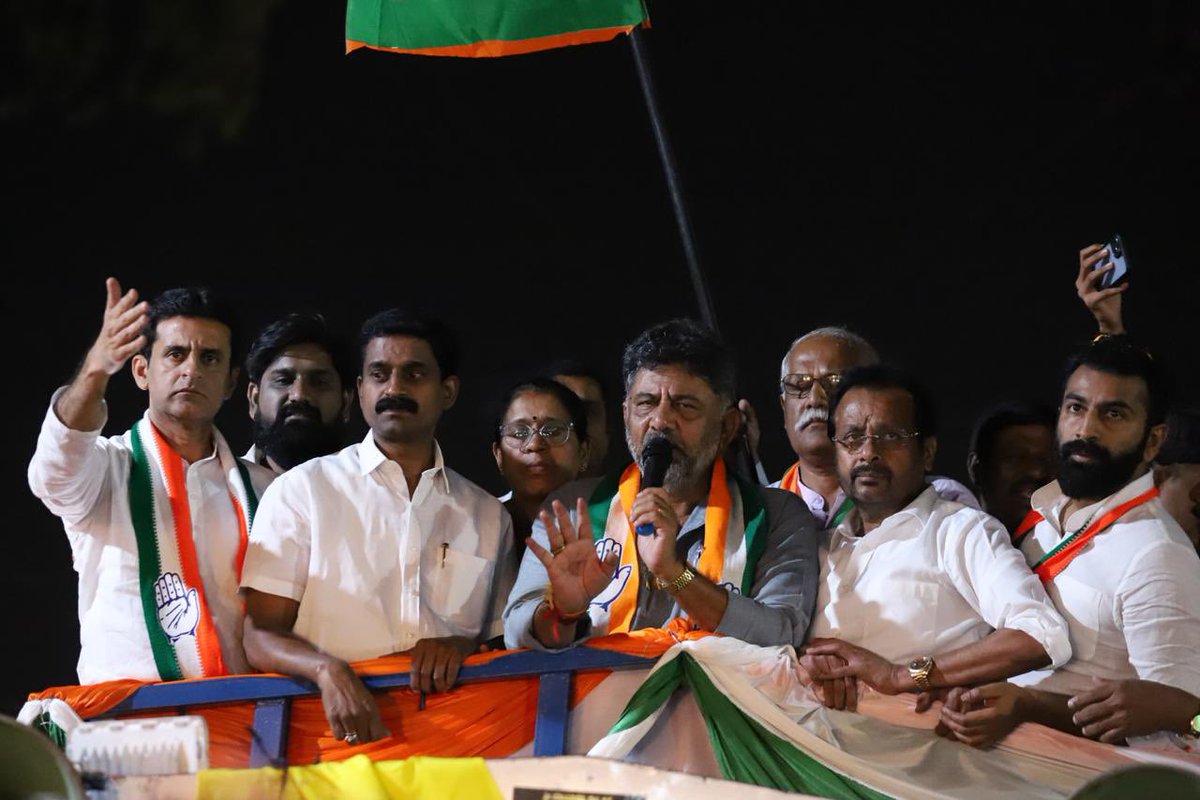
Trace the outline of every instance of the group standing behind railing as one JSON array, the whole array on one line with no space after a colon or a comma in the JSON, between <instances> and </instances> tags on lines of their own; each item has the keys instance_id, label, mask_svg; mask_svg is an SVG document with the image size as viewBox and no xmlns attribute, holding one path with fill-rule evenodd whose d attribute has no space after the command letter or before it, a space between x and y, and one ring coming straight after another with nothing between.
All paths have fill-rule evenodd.
<instances>
[{"instance_id":1,"label":"group standing behind railing","mask_svg":"<svg viewBox=\"0 0 1200 800\"><path fill-rule=\"evenodd\" d=\"M451 690L465 656L482 648L565 649L590 637L651 627L711 631L761 645L794 645L798 675L827 707L854 710L861 691L916 692L921 711L941 700L938 732L976 746L997 741L1026 719L1111 743L1154 734L1200 735L1200 430L1200 415L1170 410L1170 379L1161 363L1120 329L1121 286L1100 289L1102 246L1081 250L1078 292L1101 324L1101 334L1067 362L1058 414L1034 404L1008 403L991 410L977 426L967 466L980 500L955 481L929 474L938 448L935 408L912 375L881 363L872 345L844 328L820 328L796 339L783 359L779 396L796 463L770 488L736 476L723 457L745 436L754 449L760 434L751 408L737 397L733 356L706 328L688 320L672 320L644 331L623 351L623 422L632 465L604 474L608 411L603 383L581 365L562 362L510 390L496 428L492 454L512 493L503 504L447 465L434 434L459 392L458 341L441 323L389 309L366 320L359 336L358 366L319 316L290 315L263 330L246 360L255 445L238 460L212 422L237 383L235 331L221 302L205 289L172 289L148 304L110 278L102 330L71 383L53 395L29 470L30 487L65 526L79 577L80 681L167 680L265 670L305 677L317 685L334 736L353 744L388 737L375 701L347 662L400 652L412 655L412 686L425 692ZM124 435L103 438L107 382L128 363L150 402L144 417ZM641 486L644 453L665 439L672 461L660 486ZM340 449L354 394L370 430L362 442Z\"/></svg>"}]
</instances>

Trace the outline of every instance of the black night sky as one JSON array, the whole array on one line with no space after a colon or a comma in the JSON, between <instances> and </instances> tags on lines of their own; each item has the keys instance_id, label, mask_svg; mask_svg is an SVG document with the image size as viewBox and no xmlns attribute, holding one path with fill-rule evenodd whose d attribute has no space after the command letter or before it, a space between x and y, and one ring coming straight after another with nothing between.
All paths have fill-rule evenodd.
<instances>
[{"instance_id":1,"label":"black night sky","mask_svg":"<svg viewBox=\"0 0 1200 800\"><path fill-rule=\"evenodd\" d=\"M441 440L452 467L500 492L489 450L493 403L506 384L550 358L576 354L599 365L615 387L622 344L653 321L697 313L627 40L497 60L453 60L342 51L344 5L286 0L71 0L65 3L11 5L0 31L0 124L5 144L3 252L10 287L3 299L11 440L2 468L8 521L1 597L10 654L0 689L0 711L14 714L27 691L73 681L78 645L74 574L61 525L30 494L24 474L50 394L66 380L97 332L108 274L148 295L179 284L207 284L236 296L248 338L260 325L292 309L322 310L349 338L368 314L394 304L438 314L460 329L466 344L462 400L443 421ZM722 330L741 360L743 390L764 416L764 460L775 477L791 462L776 397L779 361L793 337L822 324L846 324L876 342L887 359L913 368L935 392L942 416L939 471L963 478L967 436L975 414L995 400L1024 397L1055 400L1060 364L1093 327L1073 291L1078 248L1120 232L1133 262L1125 315L1130 328L1178 371L1183 400L1200 403L1195 309L1200 269L1200 7L1186 0L1130 3L1115 12L1082 3L1047 14L1045 3L957 13L768 2L725 4L657 0L647 41ZM108 434L126 430L145 403L126 373L112 383ZM236 449L245 449L249 429L242 386L217 421Z\"/></svg>"}]
</instances>

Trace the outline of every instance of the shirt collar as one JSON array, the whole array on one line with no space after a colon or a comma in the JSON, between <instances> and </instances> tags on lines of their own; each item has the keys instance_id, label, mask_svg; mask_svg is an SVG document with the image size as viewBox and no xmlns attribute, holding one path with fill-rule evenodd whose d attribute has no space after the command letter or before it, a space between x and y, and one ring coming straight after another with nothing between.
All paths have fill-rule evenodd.
<instances>
[{"instance_id":1,"label":"shirt collar","mask_svg":"<svg viewBox=\"0 0 1200 800\"><path fill-rule=\"evenodd\" d=\"M888 517L871 534L896 526L908 516L915 517L921 525L925 524L933 512L934 506L939 500L936 490L930 485L926 485L925 489L912 501L906 506ZM859 508L854 508L834 530L835 538L840 537L854 539L863 537L861 515Z\"/></svg>"},{"instance_id":2,"label":"shirt collar","mask_svg":"<svg viewBox=\"0 0 1200 800\"><path fill-rule=\"evenodd\" d=\"M379 448L374 438L372 430L368 431L358 450L358 455L361 474L365 476L373 472L389 459ZM443 455L439 444L435 439L434 444L434 465L421 474L436 480L434 485L445 494L450 494L451 490L449 475L449 470L445 467Z\"/></svg>"},{"instance_id":3,"label":"shirt collar","mask_svg":"<svg viewBox=\"0 0 1200 800\"><path fill-rule=\"evenodd\" d=\"M1071 520L1059 521L1059 513L1070 499L1063 492L1058 482L1054 481L1038 489L1031 497L1031 506L1048 521L1061 533L1065 529L1072 529L1072 524L1077 524L1106 510L1117 506L1149 490L1154 485L1153 472L1148 470L1146 474L1130 482L1115 493L1099 502L1075 511Z\"/></svg>"}]
</instances>

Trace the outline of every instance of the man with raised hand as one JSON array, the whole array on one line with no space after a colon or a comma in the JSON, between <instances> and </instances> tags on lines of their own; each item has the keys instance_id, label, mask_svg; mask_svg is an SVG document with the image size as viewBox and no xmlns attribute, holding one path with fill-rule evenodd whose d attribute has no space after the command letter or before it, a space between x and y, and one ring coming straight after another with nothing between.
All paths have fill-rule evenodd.
<instances>
[{"instance_id":1,"label":"man with raised hand","mask_svg":"<svg viewBox=\"0 0 1200 800\"><path fill-rule=\"evenodd\" d=\"M411 654L411 687L424 692L449 690L455 683L464 657L500 632L504 600L497 587L511 584L512 521L500 502L447 466L435 435L442 415L456 403L459 390L457 338L444 324L392 309L366 320L360 334L361 372L357 381L361 411L370 428L362 442L301 464L280 476L263 498L242 577L247 616L245 646L250 662L261 669L301 676L317 684L333 735L353 745L387 736L376 702L347 662L397 653Z\"/></svg>"},{"instance_id":2,"label":"man with raised hand","mask_svg":"<svg viewBox=\"0 0 1200 800\"><path fill-rule=\"evenodd\" d=\"M837 445L837 474L842 488L855 505L841 522L825 533L816 613L801 662L824 704L853 709L860 683L887 694L931 690L1001 679L1046 665L1061 666L1070 656L1067 627L1000 523L982 511L943 498L924 481L936 453L936 422L933 407L921 387L903 371L876 365L846 372L830 402L828 437Z\"/></svg>"},{"instance_id":3,"label":"man with raised hand","mask_svg":"<svg viewBox=\"0 0 1200 800\"><path fill-rule=\"evenodd\" d=\"M1167 435L1168 375L1150 353L1124 336L1103 336L1068 361L1057 428L1060 463L1058 480L1038 490L1031 498L1037 524L1017 538L1017 544L1069 624L1073 658L1060 668L963 691L943 708L942 722L956 737L972 745L983 745L1000 739L1022 721L1034 721L1110 743L1161 732L1200 737L1200 559L1188 538L1161 502L1151 467Z\"/></svg>"},{"instance_id":4,"label":"man with raised hand","mask_svg":"<svg viewBox=\"0 0 1200 800\"><path fill-rule=\"evenodd\" d=\"M123 293L117 280L109 277L103 327L71 383L55 393L43 423L28 476L32 490L65 525L79 579L80 653L78 671L81 684L126 678L147 681L202 677L249 671L241 646L242 611L236 588L257 498L274 476L267 470L236 459L212 421L236 384L231 318L212 293L203 289L175 289L163 293L151 303L139 302L136 290ZM149 406L142 419L123 435L106 438L99 436L107 420L106 391L110 380L131 358L134 381L149 397Z\"/></svg>"},{"instance_id":5,"label":"man with raised hand","mask_svg":"<svg viewBox=\"0 0 1200 800\"><path fill-rule=\"evenodd\" d=\"M733 358L708 330L690 320L674 320L646 330L626 348L623 359L625 440L635 463L603 479L572 482L554 494L536 522L505 612L505 638L508 646L558 650L593 636L653 627L713 631L759 645L800 644L811 616L817 571L815 521L800 501L784 493L741 482L727 473L720 455L739 430ZM668 443L673 457L660 489L640 487L646 449L655 441Z\"/></svg>"}]
</instances>

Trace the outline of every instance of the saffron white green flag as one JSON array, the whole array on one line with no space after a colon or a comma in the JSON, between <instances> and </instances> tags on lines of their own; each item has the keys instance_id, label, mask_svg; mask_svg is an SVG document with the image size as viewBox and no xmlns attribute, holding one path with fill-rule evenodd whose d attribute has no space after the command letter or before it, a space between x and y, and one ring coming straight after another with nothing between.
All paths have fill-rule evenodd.
<instances>
[{"instance_id":1,"label":"saffron white green flag","mask_svg":"<svg viewBox=\"0 0 1200 800\"><path fill-rule=\"evenodd\" d=\"M589 755L623 760L655 734L670 736L670 724L656 726L676 689L686 687L704 719L715 757L725 778L829 798L969 798L976 800L1068 797L1088 781L1116 767L1146 761L1181 764L1176 760L1127 748L1112 747L1033 725L1022 726L1001 746L979 750L936 736L931 730L935 712L920 716L926 727L912 727L911 698L891 698L868 692L860 701L860 713L834 711L820 706L796 676L794 651L789 647L760 648L729 638L712 637L680 643L664 654L632 698L611 732L591 749Z\"/></svg>"}]
</instances>

